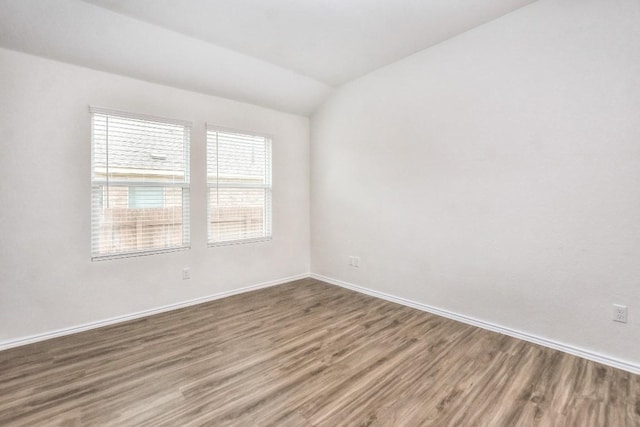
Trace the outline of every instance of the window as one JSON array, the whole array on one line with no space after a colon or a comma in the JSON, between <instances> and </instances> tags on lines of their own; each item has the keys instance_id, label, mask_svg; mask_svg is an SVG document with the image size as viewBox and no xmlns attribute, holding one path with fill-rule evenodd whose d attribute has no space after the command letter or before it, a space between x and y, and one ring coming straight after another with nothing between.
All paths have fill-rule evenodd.
<instances>
[{"instance_id":1,"label":"window","mask_svg":"<svg viewBox=\"0 0 640 427\"><path fill-rule=\"evenodd\" d=\"M129 187L128 200L128 208L163 208L165 203L164 196L164 188L160 187Z\"/></svg>"},{"instance_id":2,"label":"window","mask_svg":"<svg viewBox=\"0 0 640 427\"><path fill-rule=\"evenodd\" d=\"M96 260L128 256L148 254L188 248L190 243L189 220L189 157L190 123L181 121L147 117L95 108L91 108L92 124L92 259Z\"/></svg>"},{"instance_id":3,"label":"window","mask_svg":"<svg viewBox=\"0 0 640 427\"><path fill-rule=\"evenodd\" d=\"M214 245L264 240L271 238L271 199L272 195L271 174L271 141L268 137L207 127L207 173L208 195L208 243Z\"/></svg>"}]
</instances>

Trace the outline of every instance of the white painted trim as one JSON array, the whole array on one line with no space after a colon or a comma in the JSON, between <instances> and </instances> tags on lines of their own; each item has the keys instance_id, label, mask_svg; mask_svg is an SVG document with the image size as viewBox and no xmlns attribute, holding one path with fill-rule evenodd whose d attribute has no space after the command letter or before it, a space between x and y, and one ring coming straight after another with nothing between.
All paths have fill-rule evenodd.
<instances>
[{"instance_id":1,"label":"white painted trim","mask_svg":"<svg viewBox=\"0 0 640 427\"><path fill-rule=\"evenodd\" d=\"M157 314L187 307L243 293L274 286L310 277L310 273L306 273L265 282L215 294L190 300L125 315L111 318L76 326L11 340L0 342L0 351L45 340L89 330Z\"/></svg>"},{"instance_id":2,"label":"white painted trim","mask_svg":"<svg viewBox=\"0 0 640 427\"><path fill-rule=\"evenodd\" d=\"M464 323L564 352L576 356L636 374L640 374L640 365L597 353L577 347L481 320L392 295L314 273L297 275L219 293L157 308L76 326L7 341L0 342L0 351L45 340L119 323L199 304L234 295L278 285L310 277L324 282L388 301L410 307Z\"/></svg>"},{"instance_id":3,"label":"white painted trim","mask_svg":"<svg viewBox=\"0 0 640 427\"><path fill-rule=\"evenodd\" d=\"M410 300L349 283L317 274L311 273L312 278L334 285L392 302L396 303L457 321L492 331L557 350L576 356L636 374L640 374L640 365L597 353L571 345L534 335L478 319Z\"/></svg>"},{"instance_id":4,"label":"white painted trim","mask_svg":"<svg viewBox=\"0 0 640 427\"><path fill-rule=\"evenodd\" d=\"M90 113L111 116L115 116L140 120L153 121L182 126L189 128L193 128L193 123L190 121L144 114L136 113L113 109L94 106L89 106Z\"/></svg>"}]
</instances>

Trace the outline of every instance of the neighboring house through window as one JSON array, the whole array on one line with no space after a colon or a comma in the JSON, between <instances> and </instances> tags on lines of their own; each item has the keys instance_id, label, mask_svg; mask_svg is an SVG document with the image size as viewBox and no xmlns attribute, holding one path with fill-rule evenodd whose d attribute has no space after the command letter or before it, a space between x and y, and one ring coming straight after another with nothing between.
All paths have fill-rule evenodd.
<instances>
[{"instance_id":1,"label":"neighboring house through window","mask_svg":"<svg viewBox=\"0 0 640 427\"><path fill-rule=\"evenodd\" d=\"M91 108L92 125L92 256L94 260L153 253L188 248L190 243L189 210L189 167L190 123L174 120L150 117L95 108Z\"/></svg>"},{"instance_id":2,"label":"neighboring house through window","mask_svg":"<svg viewBox=\"0 0 640 427\"><path fill-rule=\"evenodd\" d=\"M132 209L139 208L164 208L165 204L164 187L129 187L128 196L128 207Z\"/></svg>"},{"instance_id":3,"label":"neighboring house through window","mask_svg":"<svg viewBox=\"0 0 640 427\"><path fill-rule=\"evenodd\" d=\"M272 233L271 204L272 194L271 171L271 139L265 136L211 127L207 127L207 174L208 196L208 245L216 245L265 240L271 238Z\"/></svg>"}]
</instances>

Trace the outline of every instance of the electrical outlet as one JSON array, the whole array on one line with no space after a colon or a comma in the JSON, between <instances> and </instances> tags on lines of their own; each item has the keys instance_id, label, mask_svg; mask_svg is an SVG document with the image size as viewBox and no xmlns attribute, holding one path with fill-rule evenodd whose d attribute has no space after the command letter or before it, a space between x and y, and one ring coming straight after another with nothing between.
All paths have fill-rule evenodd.
<instances>
[{"instance_id":1,"label":"electrical outlet","mask_svg":"<svg viewBox=\"0 0 640 427\"><path fill-rule=\"evenodd\" d=\"M361 267L360 266L360 258L358 257L354 257L354 261L353 266L357 268Z\"/></svg>"},{"instance_id":2,"label":"electrical outlet","mask_svg":"<svg viewBox=\"0 0 640 427\"><path fill-rule=\"evenodd\" d=\"M182 269L182 278L183 280L190 279L190 269L186 267Z\"/></svg>"},{"instance_id":3,"label":"electrical outlet","mask_svg":"<svg viewBox=\"0 0 640 427\"><path fill-rule=\"evenodd\" d=\"M621 305L615 304L613 306L613 320L617 322L626 323L627 323L628 309L628 308L629 307Z\"/></svg>"},{"instance_id":4,"label":"electrical outlet","mask_svg":"<svg viewBox=\"0 0 640 427\"><path fill-rule=\"evenodd\" d=\"M349 256L349 266L354 266L354 258L353 256Z\"/></svg>"}]
</instances>

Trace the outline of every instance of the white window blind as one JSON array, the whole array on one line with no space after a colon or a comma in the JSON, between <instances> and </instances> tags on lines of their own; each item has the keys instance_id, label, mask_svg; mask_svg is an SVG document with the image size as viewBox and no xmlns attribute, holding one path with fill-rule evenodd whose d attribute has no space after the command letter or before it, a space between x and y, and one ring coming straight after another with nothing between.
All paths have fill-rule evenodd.
<instances>
[{"instance_id":1,"label":"white window blind","mask_svg":"<svg viewBox=\"0 0 640 427\"><path fill-rule=\"evenodd\" d=\"M189 214L189 167L190 123L100 109L91 107L92 123L92 259L95 260L155 253L187 248L190 242Z\"/></svg>"},{"instance_id":2,"label":"white window blind","mask_svg":"<svg viewBox=\"0 0 640 427\"><path fill-rule=\"evenodd\" d=\"M207 173L208 195L208 245L215 245L264 240L272 237L271 225L272 220L271 204L272 194L271 171L271 139L263 136L207 127Z\"/></svg>"}]
</instances>

